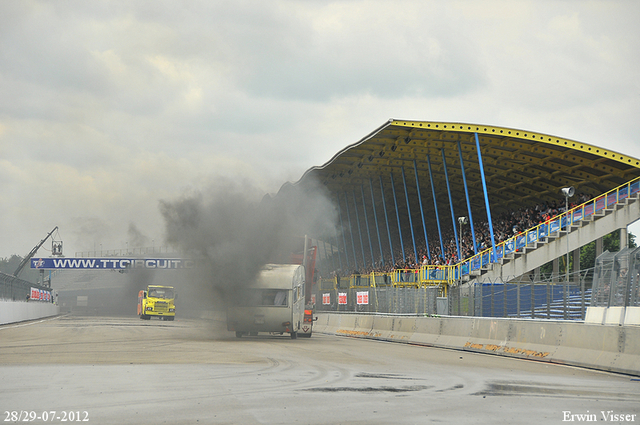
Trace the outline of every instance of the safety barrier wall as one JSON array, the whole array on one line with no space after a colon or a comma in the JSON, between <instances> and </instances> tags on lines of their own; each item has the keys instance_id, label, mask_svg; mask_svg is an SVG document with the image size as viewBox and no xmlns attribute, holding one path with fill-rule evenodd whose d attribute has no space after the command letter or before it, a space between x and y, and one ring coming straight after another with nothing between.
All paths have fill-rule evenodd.
<instances>
[{"instance_id":1,"label":"safety barrier wall","mask_svg":"<svg viewBox=\"0 0 640 425\"><path fill-rule=\"evenodd\" d=\"M640 326L614 326L592 325L579 322L469 317L422 317L336 313L318 313L318 320L314 326L316 332L414 344L550 362L640 376Z\"/></svg>"},{"instance_id":2,"label":"safety barrier wall","mask_svg":"<svg viewBox=\"0 0 640 425\"><path fill-rule=\"evenodd\" d=\"M31 320L58 315L60 310L59 306L49 302L29 301L31 302L21 301L16 301L0 300L0 325Z\"/></svg>"}]
</instances>

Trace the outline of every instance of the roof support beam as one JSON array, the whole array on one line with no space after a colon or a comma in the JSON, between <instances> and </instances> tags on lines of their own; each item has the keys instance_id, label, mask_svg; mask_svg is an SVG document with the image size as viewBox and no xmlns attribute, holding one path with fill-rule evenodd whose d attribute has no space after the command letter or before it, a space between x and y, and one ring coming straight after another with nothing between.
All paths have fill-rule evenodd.
<instances>
[{"instance_id":1,"label":"roof support beam","mask_svg":"<svg viewBox=\"0 0 640 425\"><path fill-rule=\"evenodd\" d=\"M469 198L469 195L466 178L464 166L463 156L462 154L460 141L458 141L458 150L460 158L461 170L463 181L466 199L468 212L469 216L469 220L471 232L473 249L474 249L474 254L477 254L476 240L475 236L473 219L472 214L472 210ZM462 226L462 223L459 224Z\"/></svg>"},{"instance_id":2,"label":"roof support beam","mask_svg":"<svg viewBox=\"0 0 640 425\"><path fill-rule=\"evenodd\" d=\"M491 212L485 178L481 151L478 136L475 132L475 137L476 143L479 162L479 166L481 173L481 177L482 181L486 207L487 215L491 238L491 243L493 248L491 252L492 252L492 257L491 261L494 262L498 259L495 258L495 246L496 246L493 229L492 221Z\"/></svg>"},{"instance_id":3,"label":"roof support beam","mask_svg":"<svg viewBox=\"0 0 640 425\"><path fill-rule=\"evenodd\" d=\"M395 190L395 186L393 177L393 173L390 173L390 176L393 196L395 208L399 234L401 250L402 250L403 261L406 262L406 256L404 248L400 218L398 207L397 198Z\"/></svg>"},{"instance_id":4,"label":"roof support beam","mask_svg":"<svg viewBox=\"0 0 640 425\"><path fill-rule=\"evenodd\" d=\"M444 149L441 151L442 155L445 178L449 200L452 222L453 232L454 236L457 235L456 219L453 206L453 202L451 194L450 187L447 170L445 154L444 155ZM457 251L457 259L460 260L461 256L460 244L458 243L458 239L454 237L456 245Z\"/></svg>"},{"instance_id":5,"label":"roof support beam","mask_svg":"<svg viewBox=\"0 0 640 425\"><path fill-rule=\"evenodd\" d=\"M439 217L435 189L433 179L431 164L430 156L427 154L427 159L429 171L430 180L432 191L434 206L439 237L440 246L441 250L440 255L444 261L444 254L445 254L443 245L442 234Z\"/></svg>"},{"instance_id":6,"label":"roof support beam","mask_svg":"<svg viewBox=\"0 0 640 425\"><path fill-rule=\"evenodd\" d=\"M409 227L410 227L413 246L414 252L414 264L418 264L418 256L416 247L414 231L412 221L412 216L410 206L409 198L407 189L406 178L404 168L405 167L401 167L402 171L402 175L405 195L407 206L408 215L409 221Z\"/></svg>"}]
</instances>

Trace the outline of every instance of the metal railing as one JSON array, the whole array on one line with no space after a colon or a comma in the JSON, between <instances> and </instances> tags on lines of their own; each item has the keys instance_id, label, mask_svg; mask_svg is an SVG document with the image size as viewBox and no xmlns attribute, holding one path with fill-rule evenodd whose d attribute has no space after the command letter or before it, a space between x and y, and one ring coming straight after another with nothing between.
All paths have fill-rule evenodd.
<instances>
[{"instance_id":1,"label":"metal railing","mask_svg":"<svg viewBox=\"0 0 640 425\"><path fill-rule=\"evenodd\" d=\"M180 251L168 246L156 246L152 247L144 247L108 250L96 250L80 252L75 252L75 257L117 257L140 256L152 254L177 254L182 252Z\"/></svg>"},{"instance_id":2,"label":"metal railing","mask_svg":"<svg viewBox=\"0 0 640 425\"><path fill-rule=\"evenodd\" d=\"M535 249L537 244L544 244L548 238L560 236L568 231L572 225L581 221L590 219L594 216L603 214L605 209L609 208L640 192L640 178L637 178L571 209L515 236L497 244L495 249L489 248L453 266L453 280L470 274L470 272L478 270L507 256L529 249Z\"/></svg>"}]
</instances>

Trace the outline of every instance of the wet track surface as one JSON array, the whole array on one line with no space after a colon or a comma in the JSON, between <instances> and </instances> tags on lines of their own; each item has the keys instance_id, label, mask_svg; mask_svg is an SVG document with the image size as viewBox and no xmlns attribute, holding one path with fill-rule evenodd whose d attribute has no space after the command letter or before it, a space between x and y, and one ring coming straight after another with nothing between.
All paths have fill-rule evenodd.
<instances>
[{"instance_id":1,"label":"wet track surface","mask_svg":"<svg viewBox=\"0 0 640 425\"><path fill-rule=\"evenodd\" d=\"M530 424L567 422L568 415L596 415L598 421L603 422L602 412L612 411L616 414L635 415L633 422L640 423L640 381L632 377L494 356L318 334L309 339L292 340L286 336L262 335L237 339L219 321L178 319L174 322L141 321L136 317L114 318L61 316L53 319L0 327L0 413L7 419L7 411L47 411L87 413L86 422L100 424L173 424L214 423L243 424L328 424L519 423Z\"/></svg>"}]
</instances>

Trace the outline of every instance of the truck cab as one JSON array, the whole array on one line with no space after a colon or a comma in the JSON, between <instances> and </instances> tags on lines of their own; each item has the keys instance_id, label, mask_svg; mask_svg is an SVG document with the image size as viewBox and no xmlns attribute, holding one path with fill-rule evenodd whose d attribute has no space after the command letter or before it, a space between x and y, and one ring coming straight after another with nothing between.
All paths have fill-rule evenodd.
<instances>
[{"instance_id":1,"label":"truck cab","mask_svg":"<svg viewBox=\"0 0 640 425\"><path fill-rule=\"evenodd\" d=\"M175 302L177 295L173 287L169 286L149 285L146 290L139 291L137 312L140 318L144 320L148 320L152 317L157 317L162 320L174 321L176 313Z\"/></svg>"}]
</instances>

